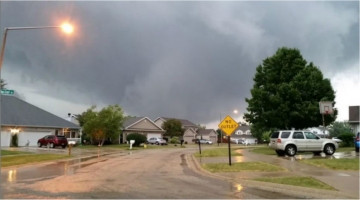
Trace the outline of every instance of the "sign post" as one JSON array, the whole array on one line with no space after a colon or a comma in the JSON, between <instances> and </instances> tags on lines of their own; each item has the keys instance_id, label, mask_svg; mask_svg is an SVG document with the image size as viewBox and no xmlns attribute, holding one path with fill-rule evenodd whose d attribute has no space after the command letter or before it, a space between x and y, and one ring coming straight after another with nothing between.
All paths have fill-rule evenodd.
<instances>
[{"instance_id":1,"label":"sign post","mask_svg":"<svg viewBox=\"0 0 360 200\"><path fill-rule=\"evenodd\" d=\"M222 131L228 136L228 144L229 160L229 164L231 167L231 148L230 144L231 134L238 128L239 124L233 119L229 116L226 116L224 119L218 126L221 130Z\"/></svg>"}]
</instances>

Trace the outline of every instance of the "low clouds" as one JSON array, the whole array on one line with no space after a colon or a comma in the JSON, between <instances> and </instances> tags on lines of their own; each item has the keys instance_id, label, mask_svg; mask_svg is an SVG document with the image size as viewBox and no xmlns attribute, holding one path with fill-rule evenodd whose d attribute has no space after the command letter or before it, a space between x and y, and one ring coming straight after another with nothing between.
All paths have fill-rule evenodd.
<instances>
[{"instance_id":1,"label":"low clouds","mask_svg":"<svg viewBox=\"0 0 360 200\"><path fill-rule=\"evenodd\" d=\"M358 2L173 2L1 2L1 28L12 26L31 26L60 24L63 20L69 20L76 25L74 35L67 36L57 30L19 31L9 32L3 69L4 75L15 77L13 81L3 76L10 86L31 88L41 94L63 101L70 101L81 106L119 104L131 115L155 117L162 116L185 118L203 124L218 120L220 112L231 112L235 107L243 113L247 105L243 99L249 95L256 66L265 58L274 54L278 47L285 46L299 48L306 60L312 61L330 78L345 71L355 70L359 59L359 39ZM67 107L63 104L64 114L76 109ZM30 100L25 92L19 91L29 102L42 100Z\"/></svg>"}]
</instances>

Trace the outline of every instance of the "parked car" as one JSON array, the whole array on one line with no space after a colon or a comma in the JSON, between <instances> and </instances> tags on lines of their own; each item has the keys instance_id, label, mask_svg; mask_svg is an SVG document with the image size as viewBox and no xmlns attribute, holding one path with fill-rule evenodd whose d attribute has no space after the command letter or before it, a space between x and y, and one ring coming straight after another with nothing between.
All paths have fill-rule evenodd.
<instances>
[{"instance_id":1,"label":"parked car","mask_svg":"<svg viewBox=\"0 0 360 200\"><path fill-rule=\"evenodd\" d=\"M359 152L360 140L359 142L360 133L359 131L354 139L355 147L355 151L358 152Z\"/></svg>"},{"instance_id":2,"label":"parked car","mask_svg":"<svg viewBox=\"0 0 360 200\"><path fill-rule=\"evenodd\" d=\"M62 146L60 147L65 148L68 144L67 138L64 136L62 136L48 135L38 140L38 144L37 142L38 147L46 146L51 148L55 148L57 146Z\"/></svg>"},{"instance_id":3,"label":"parked car","mask_svg":"<svg viewBox=\"0 0 360 200\"><path fill-rule=\"evenodd\" d=\"M332 137L332 140L336 141L337 143L341 143L342 141L343 140L336 138L338 137Z\"/></svg>"},{"instance_id":4,"label":"parked car","mask_svg":"<svg viewBox=\"0 0 360 200\"><path fill-rule=\"evenodd\" d=\"M203 139L201 139L196 142L199 143L200 141L200 144L206 144L210 145L214 143L213 142L209 140Z\"/></svg>"},{"instance_id":5,"label":"parked car","mask_svg":"<svg viewBox=\"0 0 360 200\"><path fill-rule=\"evenodd\" d=\"M307 131L295 130L282 130L278 131L274 131L271 136L269 144L270 148L274 149L278 155L282 155L286 154L289 156L294 156L298 152L312 152L316 154L323 152L327 155L331 155L335 153L336 149L338 149L338 143L331 139L321 138L311 132Z\"/></svg>"},{"instance_id":6,"label":"parked car","mask_svg":"<svg viewBox=\"0 0 360 200\"><path fill-rule=\"evenodd\" d=\"M167 144L166 140L159 138L158 138L155 137L151 138L147 141L149 145L150 144L163 145L166 145Z\"/></svg>"}]
</instances>

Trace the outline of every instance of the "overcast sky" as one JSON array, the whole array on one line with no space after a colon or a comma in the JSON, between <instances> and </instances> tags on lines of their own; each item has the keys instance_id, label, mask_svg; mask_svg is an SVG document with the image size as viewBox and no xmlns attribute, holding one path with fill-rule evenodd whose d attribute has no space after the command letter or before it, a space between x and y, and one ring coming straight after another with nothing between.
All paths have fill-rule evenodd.
<instances>
[{"instance_id":1,"label":"overcast sky","mask_svg":"<svg viewBox=\"0 0 360 200\"><path fill-rule=\"evenodd\" d=\"M187 119L197 124L205 124L211 128L216 128L221 115L231 114L237 108L241 114L232 114L235 119L240 120L246 108L245 97L250 97L255 69L265 58L274 54L277 48L284 46L299 48L306 61L313 61L331 81L337 95L336 100L339 111L338 120L348 120L348 105L360 105L359 60L359 2L353 2L5 2L1 1L0 24L2 30L6 27L57 25L67 21L75 25L74 34L67 35L58 30L50 29L19 31L11 31L8 35L1 77L8 83L8 89L14 89L19 96L33 104L59 116L64 117L69 113L81 113L95 103L99 108L111 104L119 104L127 114L155 118L161 116Z\"/></svg>"}]
</instances>

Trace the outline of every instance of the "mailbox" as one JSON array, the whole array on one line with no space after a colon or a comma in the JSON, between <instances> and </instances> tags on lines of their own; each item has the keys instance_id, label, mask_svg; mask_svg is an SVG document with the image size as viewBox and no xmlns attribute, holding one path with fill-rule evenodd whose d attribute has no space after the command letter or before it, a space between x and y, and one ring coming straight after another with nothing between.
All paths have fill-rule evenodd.
<instances>
[{"instance_id":1,"label":"mailbox","mask_svg":"<svg viewBox=\"0 0 360 200\"><path fill-rule=\"evenodd\" d=\"M130 140L130 144L134 144L135 142L135 140Z\"/></svg>"},{"instance_id":2,"label":"mailbox","mask_svg":"<svg viewBox=\"0 0 360 200\"><path fill-rule=\"evenodd\" d=\"M68 144L71 145L75 145L77 143L74 141L68 141Z\"/></svg>"}]
</instances>

